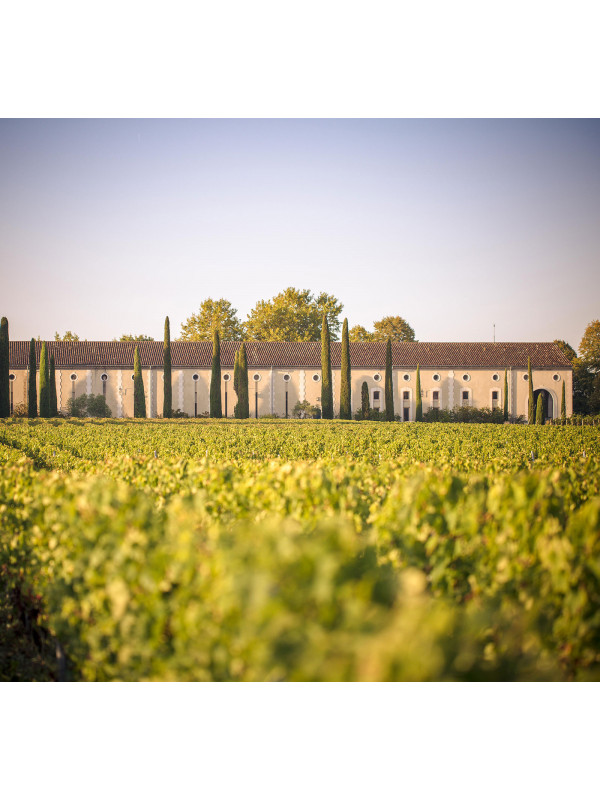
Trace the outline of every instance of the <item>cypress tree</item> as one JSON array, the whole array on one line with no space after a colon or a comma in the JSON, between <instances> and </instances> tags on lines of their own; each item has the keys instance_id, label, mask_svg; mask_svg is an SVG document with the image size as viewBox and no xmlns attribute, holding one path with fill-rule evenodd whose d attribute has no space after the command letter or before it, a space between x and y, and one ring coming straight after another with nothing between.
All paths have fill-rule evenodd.
<instances>
[{"instance_id":1,"label":"cypress tree","mask_svg":"<svg viewBox=\"0 0 600 800\"><path fill-rule=\"evenodd\" d=\"M566 421L566 394L565 381L563 380L562 386L561 409L561 419L564 425Z\"/></svg>"},{"instance_id":2,"label":"cypress tree","mask_svg":"<svg viewBox=\"0 0 600 800\"><path fill-rule=\"evenodd\" d=\"M537 399L535 425L544 425L544 416L543 401L541 391Z\"/></svg>"},{"instance_id":3,"label":"cypress tree","mask_svg":"<svg viewBox=\"0 0 600 800\"><path fill-rule=\"evenodd\" d=\"M507 373L507 369L505 369L504 382L504 386L503 417L506 422L509 418L508 403L508 386Z\"/></svg>"},{"instance_id":4,"label":"cypress tree","mask_svg":"<svg viewBox=\"0 0 600 800\"><path fill-rule=\"evenodd\" d=\"M235 352L234 365L234 370L233 387L236 394L237 401L234 407L234 417L239 418L240 405L239 402L239 357L240 353L239 349Z\"/></svg>"},{"instance_id":5,"label":"cypress tree","mask_svg":"<svg viewBox=\"0 0 600 800\"><path fill-rule=\"evenodd\" d=\"M51 354L50 359L49 389L50 417L58 417L56 382L54 354Z\"/></svg>"},{"instance_id":6,"label":"cypress tree","mask_svg":"<svg viewBox=\"0 0 600 800\"><path fill-rule=\"evenodd\" d=\"M392 365L391 338L388 337L386 349L385 387L385 417L386 421L394 421L394 407L393 390Z\"/></svg>"},{"instance_id":7,"label":"cypress tree","mask_svg":"<svg viewBox=\"0 0 600 800\"><path fill-rule=\"evenodd\" d=\"M222 418L221 387L220 345L220 338L218 330L215 330L213 336L213 346L212 369L210 388L210 418Z\"/></svg>"},{"instance_id":8,"label":"cypress tree","mask_svg":"<svg viewBox=\"0 0 600 800\"><path fill-rule=\"evenodd\" d=\"M343 322L342 337L341 368L340 407L340 419L352 419L351 406L351 371L348 324L347 317Z\"/></svg>"},{"instance_id":9,"label":"cypress tree","mask_svg":"<svg viewBox=\"0 0 600 800\"><path fill-rule=\"evenodd\" d=\"M144 388L139 351L138 347L136 345L134 353L134 418L146 418L146 406Z\"/></svg>"},{"instance_id":10,"label":"cypress tree","mask_svg":"<svg viewBox=\"0 0 600 800\"><path fill-rule=\"evenodd\" d=\"M362 383L361 390L361 419L368 419L370 415L370 406L369 391L367 382L366 381Z\"/></svg>"},{"instance_id":11,"label":"cypress tree","mask_svg":"<svg viewBox=\"0 0 600 800\"><path fill-rule=\"evenodd\" d=\"M239 351L238 366L238 378L239 392L238 396L239 414L239 418L244 419L249 419L249 393L248 374L247 357L245 344L243 342Z\"/></svg>"},{"instance_id":12,"label":"cypress tree","mask_svg":"<svg viewBox=\"0 0 600 800\"><path fill-rule=\"evenodd\" d=\"M535 420L535 416L536 410L534 404L534 394L532 377L531 362L530 357L528 357L528 382L529 388L528 411L528 424L534 424Z\"/></svg>"},{"instance_id":13,"label":"cypress tree","mask_svg":"<svg viewBox=\"0 0 600 800\"><path fill-rule=\"evenodd\" d=\"M48 418L50 415L50 402L49 379L49 364L47 354L47 349L46 342L42 342L39 369L40 374L39 395L39 413L40 417Z\"/></svg>"},{"instance_id":14,"label":"cypress tree","mask_svg":"<svg viewBox=\"0 0 600 800\"><path fill-rule=\"evenodd\" d=\"M164 397L163 402L163 418L172 418L172 385L171 362L170 324L168 315L165 319L164 330L163 361L163 393Z\"/></svg>"},{"instance_id":15,"label":"cypress tree","mask_svg":"<svg viewBox=\"0 0 600 800\"><path fill-rule=\"evenodd\" d=\"M420 374L420 365L417 365L416 380L416 412L415 417L416 421L422 421L423 416L422 405L421 389Z\"/></svg>"},{"instance_id":16,"label":"cypress tree","mask_svg":"<svg viewBox=\"0 0 600 800\"><path fill-rule=\"evenodd\" d=\"M10 413L9 365L9 327L7 317L2 317L0 324L0 417L8 417Z\"/></svg>"},{"instance_id":17,"label":"cypress tree","mask_svg":"<svg viewBox=\"0 0 600 800\"><path fill-rule=\"evenodd\" d=\"M37 417L37 396L36 373L37 369L35 345L35 341L33 337L30 342L29 363L29 375L28 408L28 415L30 418Z\"/></svg>"},{"instance_id":18,"label":"cypress tree","mask_svg":"<svg viewBox=\"0 0 600 800\"><path fill-rule=\"evenodd\" d=\"M322 323L322 334L321 338L322 350L321 356L322 364L322 380L321 401L322 419L333 419L333 404L332 381L330 350L330 338L327 317L324 313Z\"/></svg>"}]
</instances>

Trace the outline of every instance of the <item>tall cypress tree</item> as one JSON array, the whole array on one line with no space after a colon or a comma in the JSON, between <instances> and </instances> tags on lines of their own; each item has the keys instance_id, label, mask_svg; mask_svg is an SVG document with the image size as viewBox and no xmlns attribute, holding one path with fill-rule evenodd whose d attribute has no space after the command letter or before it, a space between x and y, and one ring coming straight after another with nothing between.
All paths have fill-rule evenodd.
<instances>
[{"instance_id":1,"label":"tall cypress tree","mask_svg":"<svg viewBox=\"0 0 600 800\"><path fill-rule=\"evenodd\" d=\"M56 386L55 363L54 354L51 354L50 359L49 386L49 395L50 417L58 417L57 396Z\"/></svg>"},{"instance_id":2,"label":"tall cypress tree","mask_svg":"<svg viewBox=\"0 0 600 800\"><path fill-rule=\"evenodd\" d=\"M239 390L238 394L239 418L244 419L249 419L249 394L248 373L247 356L245 343L243 342L239 350L238 367L238 382Z\"/></svg>"},{"instance_id":3,"label":"tall cypress tree","mask_svg":"<svg viewBox=\"0 0 600 800\"><path fill-rule=\"evenodd\" d=\"M10 413L9 365L9 325L6 317L2 317L0 324L0 417L8 417Z\"/></svg>"},{"instance_id":4,"label":"tall cypress tree","mask_svg":"<svg viewBox=\"0 0 600 800\"><path fill-rule=\"evenodd\" d=\"M561 409L561 419L564 424L566 421L566 393L565 382L563 379L562 386Z\"/></svg>"},{"instance_id":5,"label":"tall cypress tree","mask_svg":"<svg viewBox=\"0 0 600 800\"><path fill-rule=\"evenodd\" d=\"M234 407L234 417L239 419L239 371L239 362L240 350L238 349L235 354L234 361L234 370L233 387L236 394L237 401Z\"/></svg>"},{"instance_id":6,"label":"tall cypress tree","mask_svg":"<svg viewBox=\"0 0 600 800\"><path fill-rule=\"evenodd\" d=\"M385 388L385 417L386 421L394 421L394 405L393 390L392 365L391 338L388 337L386 348Z\"/></svg>"},{"instance_id":7,"label":"tall cypress tree","mask_svg":"<svg viewBox=\"0 0 600 800\"><path fill-rule=\"evenodd\" d=\"M532 376L531 361L529 356L528 359L528 384L529 388L528 411L528 424L534 424L535 420L535 415L536 411L534 403L534 394Z\"/></svg>"},{"instance_id":8,"label":"tall cypress tree","mask_svg":"<svg viewBox=\"0 0 600 800\"><path fill-rule=\"evenodd\" d=\"M321 401L322 419L333 419L333 403L332 380L330 349L330 337L327 317L324 313L322 321L322 335L321 339L322 349L321 357L322 363L322 380Z\"/></svg>"},{"instance_id":9,"label":"tall cypress tree","mask_svg":"<svg viewBox=\"0 0 600 800\"><path fill-rule=\"evenodd\" d=\"M141 364L138 347L136 345L134 353L134 418L146 418L146 406Z\"/></svg>"},{"instance_id":10,"label":"tall cypress tree","mask_svg":"<svg viewBox=\"0 0 600 800\"><path fill-rule=\"evenodd\" d=\"M420 372L420 365L417 365L416 380L416 410L415 417L416 421L422 421L423 416L422 405L421 389Z\"/></svg>"},{"instance_id":11,"label":"tall cypress tree","mask_svg":"<svg viewBox=\"0 0 600 800\"><path fill-rule=\"evenodd\" d=\"M508 407L509 409L508 398L508 385L507 374L507 370L505 367L504 382L504 387L503 410L503 417L506 422L509 417L509 412Z\"/></svg>"},{"instance_id":12,"label":"tall cypress tree","mask_svg":"<svg viewBox=\"0 0 600 800\"><path fill-rule=\"evenodd\" d=\"M543 401L541 391L538 395L536 407L536 415L535 424L540 425L544 425L544 416Z\"/></svg>"},{"instance_id":13,"label":"tall cypress tree","mask_svg":"<svg viewBox=\"0 0 600 800\"><path fill-rule=\"evenodd\" d=\"M351 404L351 371L348 324L347 318L343 321L342 338L341 367L340 408L340 419L352 419Z\"/></svg>"},{"instance_id":14,"label":"tall cypress tree","mask_svg":"<svg viewBox=\"0 0 600 800\"><path fill-rule=\"evenodd\" d=\"M49 365L45 340L42 344L39 369L40 374L39 397L39 413L40 417L48 418L50 415L50 401L49 378Z\"/></svg>"},{"instance_id":15,"label":"tall cypress tree","mask_svg":"<svg viewBox=\"0 0 600 800\"><path fill-rule=\"evenodd\" d=\"M165 319L164 330L163 361L163 393L164 397L163 402L163 418L172 418L172 385L171 362L170 324L168 315Z\"/></svg>"},{"instance_id":16,"label":"tall cypress tree","mask_svg":"<svg viewBox=\"0 0 600 800\"><path fill-rule=\"evenodd\" d=\"M37 364L34 338L32 338L30 342L29 363L28 410L28 416L31 418L37 417L37 385L36 380Z\"/></svg>"},{"instance_id":17,"label":"tall cypress tree","mask_svg":"<svg viewBox=\"0 0 600 800\"><path fill-rule=\"evenodd\" d=\"M361 387L361 419L368 419L370 415L370 404L368 384L364 381Z\"/></svg>"},{"instance_id":18,"label":"tall cypress tree","mask_svg":"<svg viewBox=\"0 0 600 800\"><path fill-rule=\"evenodd\" d=\"M213 347L212 370L210 388L210 418L222 418L221 387L220 343L220 338L218 330L215 330L213 336Z\"/></svg>"}]
</instances>

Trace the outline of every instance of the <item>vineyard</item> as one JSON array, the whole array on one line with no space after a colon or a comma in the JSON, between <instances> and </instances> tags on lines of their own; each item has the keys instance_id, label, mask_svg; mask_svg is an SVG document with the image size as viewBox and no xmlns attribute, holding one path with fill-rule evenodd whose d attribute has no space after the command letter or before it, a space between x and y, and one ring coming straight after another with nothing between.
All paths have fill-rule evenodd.
<instances>
[{"instance_id":1,"label":"vineyard","mask_svg":"<svg viewBox=\"0 0 600 800\"><path fill-rule=\"evenodd\" d=\"M600 678L600 432L597 427L296 421L14 420L0 422L0 563L5 591L34 621L46 647L59 648L60 673L77 680L591 680ZM2 663L2 679L9 679L11 666Z\"/></svg>"}]
</instances>

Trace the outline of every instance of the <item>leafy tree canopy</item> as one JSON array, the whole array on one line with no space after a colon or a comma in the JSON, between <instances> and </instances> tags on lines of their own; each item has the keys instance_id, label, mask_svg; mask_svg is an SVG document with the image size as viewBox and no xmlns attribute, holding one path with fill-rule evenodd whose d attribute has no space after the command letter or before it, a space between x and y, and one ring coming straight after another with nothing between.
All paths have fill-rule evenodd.
<instances>
[{"instance_id":1,"label":"leafy tree canopy","mask_svg":"<svg viewBox=\"0 0 600 800\"><path fill-rule=\"evenodd\" d=\"M361 325L356 325L349 330L349 340L353 342L362 342L373 341L373 334Z\"/></svg>"},{"instance_id":2,"label":"leafy tree canopy","mask_svg":"<svg viewBox=\"0 0 600 800\"><path fill-rule=\"evenodd\" d=\"M579 347L579 351L581 359L592 372L596 372L600 371L600 320L594 320L587 325Z\"/></svg>"},{"instance_id":3,"label":"leafy tree canopy","mask_svg":"<svg viewBox=\"0 0 600 800\"><path fill-rule=\"evenodd\" d=\"M415 341L415 333L413 328L400 316L387 316L378 321L374 322L374 332L369 331L360 325L354 326L349 332L350 341L358 342L381 341L385 341L389 338L392 342L397 341Z\"/></svg>"},{"instance_id":4,"label":"leafy tree canopy","mask_svg":"<svg viewBox=\"0 0 600 800\"><path fill-rule=\"evenodd\" d=\"M122 342L129 341L154 341L154 338L143 334L136 335L128 334L124 334L117 340Z\"/></svg>"},{"instance_id":5,"label":"leafy tree canopy","mask_svg":"<svg viewBox=\"0 0 600 800\"><path fill-rule=\"evenodd\" d=\"M391 341L406 341L415 342L415 333L412 327L401 316L387 316L378 321L374 322L374 340L377 341L391 339Z\"/></svg>"},{"instance_id":6,"label":"leafy tree canopy","mask_svg":"<svg viewBox=\"0 0 600 800\"><path fill-rule=\"evenodd\" d=\"M553 343L559 347L572 363L577 356L576 351L564 340L554 340Z\"/></svg>"},{"instance_id":7,"label":"leafy tree canopy","mask_svg":"<svg viewBox=\"0 0 600 800\"><path fill-rule=\"evenodd\" d=\"M202 302L198 314L193 314L182 324L180 340L189 341L212 341L214 331L218 329L221 341L241 341L244 337L244 327L237 315L237 309L233 308L230 302L223 298L216 300L208 298Z\"/></svg>"},{"instance_id":8,"label":"leafy tree canopy","mask_svg":"<svg viewBox=\"0 0 600 800\"><path fill-rule=\"evenodd\" d=\"M339 318L343 305L335 296L322 292L316 296L309 290L300 290L293 287L289 287L268 301L259 301L248 316L246 326L247 338L254 340L279 341L320 341L321 335L322 315L326 314L328 322L331 340L338 340L341 326Z\"/></svg>"},{"instance_id":9,"label":"leafy tree canopy","mask_svg":"<svg viewBox=\"0 0 600 800\"><path fill-rule=\"evenodd\" d=\"M78 341L81 339L77 334L73 333L69 330L62 336L57 332L55 331L54 340L59 341ZM39 336L38 339L39 341Z\"/></svg>"}]
</instances>

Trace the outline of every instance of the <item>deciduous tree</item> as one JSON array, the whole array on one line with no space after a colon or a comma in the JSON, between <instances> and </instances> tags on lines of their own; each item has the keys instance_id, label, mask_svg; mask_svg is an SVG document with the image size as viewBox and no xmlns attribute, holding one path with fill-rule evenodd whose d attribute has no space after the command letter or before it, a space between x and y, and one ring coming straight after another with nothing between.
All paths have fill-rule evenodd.
<instances>
[{"instance_id":1,"label":"deciduous tree","mask_svg":"<svg viewBox=\"0 0 600 800\"><path fill-rule=\"evenodd\" d=\"M364 342L373 341L373 334L361 325L355 325L349 332L349 337L350 341L355 342Z\"/></svg>"},{"instance_id":2,"label":"deciduous tree","mask_svg":"<svg viewBox=\"0 0 600 800\"><path fill-rule=\"evenodd\" d=\"M415 333L412 327L401 316L387 316L378 321L374 322L374 329L373 340L378 341L383 341L389 338L392 341L415 341Z\"/></svg>"},{"instance_id":3,"label":"deciduous tree","mask_svg":"<svg viewBox=\"0 0 600 800\"><path fill-rule=\"evenodd\" d=\"M348 322L347 318L343 321L342 338L341 369L340 404L340 419L352 419L351 400L351 370L349 340Z\"/></svg>"},{"instance_id":4,"label":"deciduous tree","mask_svg":"<svg viewBox=\"0 0 600 800\"><path fill-rule=\"evenodd\" d=\"M309 290L300 290L290 287L268 301L259 301L247 317L246 329L248 338L254 340L279 341L318 341L321 330L321 320L324 313L327 317L331 341L338 339L340 327L339 316L343 307L342 303L336 298L323 292L316 296Z\"/></svg>"},{"instance_id":5,"label":"deciduous tree","mask_svg":"<svg viewBox=\"0 0 600 800\"><path fill-rule=\"evenodd\" d=\"M244 327L237 315L237 310L233 308L230 302L223 298L216 300L208 298L201 303L198 314L193 314L182 324L180 340L189 341L211 341L215 331L219 331L220 337L225 341L241 341L244 336Z\"/></svg>"},{"instance_id":6,"label":"deciduous tree","mask_svg":"<svg viewBox=\"0 0 600 800\"><path fill-rule=\"evenodd\" d=\"M143 334L136 335L130 334L124 334L117 340L122 342L129 341L155 341L154 338Z\"/></svg>"},{"instance_id":7,"label":"deciduous tree","mask_svg":"<svg viewBox=\"0 0 600 800\"><path fill-rule=\"evenodd\" d=\"M594 373L600 371L600 320L594 320L587 325L579 347L579 355L588 370Z\"/></svg>"},{"instance_id":8,"label":"deciduous tree","mask_svg":"<svg viewBox=\"0 0 600 800\"><path fill-rule=\"evenodd\" d=\"M55 331L54 340L59 341L79 341L80 337L76 334L72 333L71 331L67 331L61 338L60 334Z\"/></svg>"}]
</instances>

